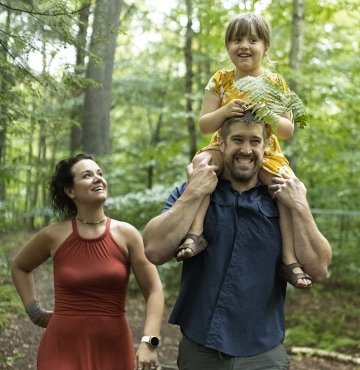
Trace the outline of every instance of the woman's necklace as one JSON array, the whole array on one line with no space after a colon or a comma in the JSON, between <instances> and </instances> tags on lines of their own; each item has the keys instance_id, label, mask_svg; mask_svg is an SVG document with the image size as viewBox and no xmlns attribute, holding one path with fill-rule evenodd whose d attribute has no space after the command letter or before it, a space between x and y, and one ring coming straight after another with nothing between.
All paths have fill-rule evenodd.
<instances>
[{"instance_id":1,"label":"woman's necklace","mask_svg":"<svg viewBox=\"0 0 360 370\"><path fill-rule=\"evenodd\" d=\"M95 225L103 223L106 219L107 218L105 215L104 219L100 220L101 221L92 222L85 220L82 219L78 216L75 217L80 221L80 222L84 224Z\"/></svg>"}]
</instances>

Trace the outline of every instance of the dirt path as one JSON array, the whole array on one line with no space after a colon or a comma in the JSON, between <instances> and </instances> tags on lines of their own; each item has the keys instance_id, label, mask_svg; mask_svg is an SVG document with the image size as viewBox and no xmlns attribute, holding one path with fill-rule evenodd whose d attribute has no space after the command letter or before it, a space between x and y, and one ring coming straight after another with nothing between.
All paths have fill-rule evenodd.
<instances>
[{"instance_id":1,"label":"dirt path","mask_svg":"<svg viewBox=\"0 0 360 370\"><path fill-rule=\"evenodd\" d=\"M25 318L13 319L6 328L0 332L0 343L1 353L7 360L6 365L0 365L0 370L19 370L36 369L36 356L38 343L42 334L42 329L34 326L30 321ZM160 361L162 365L162 370L177 369L176 365L177 345L180 336L177 329L164 323L162 333L162 341L161 346L158 351ZM323 359L300 357L291 356L292 370L359 370L358 366L346 364L340 362ZM142 330L141 322L142 320L142 309L137 309L133 307L135 315L130 315L130 320L135 340L139 340ZM136 305L137 300L130 303L129 308Z\"/></svg>"},{"instance_id":2,"label":"dirt path","mask_svg":"<svg viewBox=\"0 0 360 370\"><path fill-rule=\"evenodd\" d=\"M0 370L19 370L36 369L36 356L38 344L44 329L39 328L34 325L25 317L14 317L4 329L0 330L0 363ZM161 346L158 351L159 358L163 370L177 369L176 364L177 346L180 335L177 328L167 324L166 320L169 314L169 309L164 316L164 321L161 334L162 338ZM323 359L291 356L292 365L291 370L360 370L359 366L344 363L327 359ZM143 318L144 312L143 301L141 297L129 299L128 308L128 317L133 333L135 343L138 343L142 334ZM51 274L49 269L45 269L36 274L39 296L45 307L51 307L52 301L52 289Z\"/></svg>"}]
</instances>

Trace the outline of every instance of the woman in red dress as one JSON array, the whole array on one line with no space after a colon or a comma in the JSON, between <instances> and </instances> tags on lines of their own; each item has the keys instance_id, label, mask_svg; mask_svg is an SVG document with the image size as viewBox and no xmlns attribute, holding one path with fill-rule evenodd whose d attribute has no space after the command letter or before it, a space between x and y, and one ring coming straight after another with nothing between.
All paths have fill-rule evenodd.
<instances>
[{"instance_id":1,"label":"woman in red dress","mask_svg":"<svg viewBox=\"0 0 360 370\"><path fill-rule=\"evenodd\" d=\"M164 301L161 282L155 266L146 259L141 235L132 225L106 217L103 206L107 196L107 183L100 168L90 155L82 154L59 162L51 181L50 188L53 205L61 221L50 225L39 231L18 253L12 265L12 275L14 283L30 318L35 324L46 328L39 346L37 365L38 370L113 370L156 369L158 365L156 349L160 332ZM143 337L136 354L131 333L125 313L125 309L130 269L132 270L147 303ZM50 256L53 262L55 303L54 311L47 311L41 308L37 298L32 271L46 261Z\"/></svg>"}]
</instances>

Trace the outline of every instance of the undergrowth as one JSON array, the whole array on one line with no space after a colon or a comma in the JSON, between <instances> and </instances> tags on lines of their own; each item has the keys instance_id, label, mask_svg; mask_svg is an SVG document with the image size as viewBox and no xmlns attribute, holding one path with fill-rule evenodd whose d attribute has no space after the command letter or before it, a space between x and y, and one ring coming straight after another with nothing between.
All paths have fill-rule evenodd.
<instances>
[{"instance_id":1,"label":"undergrowth","mask_svg":"<svg viewBox=\"0 0 360 370\"><path fill-rule=\"evenodd\" d=\"M0 329L2 329L6 324L9 318L15 315L19 315L23 314L23 307L11 279L10 267L13 256L29 236L29 234L25 232L19 232L21 233L2 234L0 237Z\"/></svg>"},{"instance_id":2,"label":"undergrowth","mask_svg":"<svg viewBox=\"0 0 360 370\"><path fill-rule=\"evenodd\" d=\"M360 300L360 288L356 286L347 286L333 285L330 279L326 284L320 284L316 285L309 291L302 291L291 288L288 291L286 306L286 323L287 327L285 343L286 347L296 346L305 347L309 347L350 354L359 356L360 352L360 318L359 314Z\"/></svg>"}]
</instances>

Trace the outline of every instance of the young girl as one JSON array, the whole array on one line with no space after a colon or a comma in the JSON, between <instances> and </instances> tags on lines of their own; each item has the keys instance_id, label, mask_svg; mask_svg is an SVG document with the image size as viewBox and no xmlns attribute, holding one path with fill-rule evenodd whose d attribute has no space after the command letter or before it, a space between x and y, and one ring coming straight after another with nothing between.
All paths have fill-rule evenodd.
<instances>
[{"instance_id":1,"label":"young girl","mask_svg":"<svg viewBox=\"0 0 360 370\"><path fill-rule=\"evenodd\" d=\"M282 91L290 90L283 78L278 74L263 69L262 62L266 56L270 46L270 31L268 23L260 16L249 13L238 16L229 23L225 33L225 45L229 56L234 66L232 70L220 70L215 73L206 86L200 116L200 128L203 133L214 133L209 145L201 150L199 154L194 157L193 162L194 167L206 158L211 158L211 162L218 167L218 175L223 171L222 155L219 149L219 142L218 132L226 118L237 116L242 116L244 111L243 100L246 93L239 91L235 85L236 81L247 76L263 76ZM281 150L278 139L289 139L293 135L294 127L291 117L291 112L285 112L281 115L276 116L277 124L272 126L272 132L265 156L260 178L263 183L270 185L274 176L279 176L283 173L294 174ZM291 215L287 208L278 202L283 243L283 262L279 269L279 274L297 288L307 289L311 287L311 278L304 273L297 261L294 248L293 235L293 227ZM208 197L199 210L198 214L184 240L177 250L176 259L180 261L193 256L206 248L207 242L203 235L203 224L210 198Z\"/></svg>"}]
</instances>

